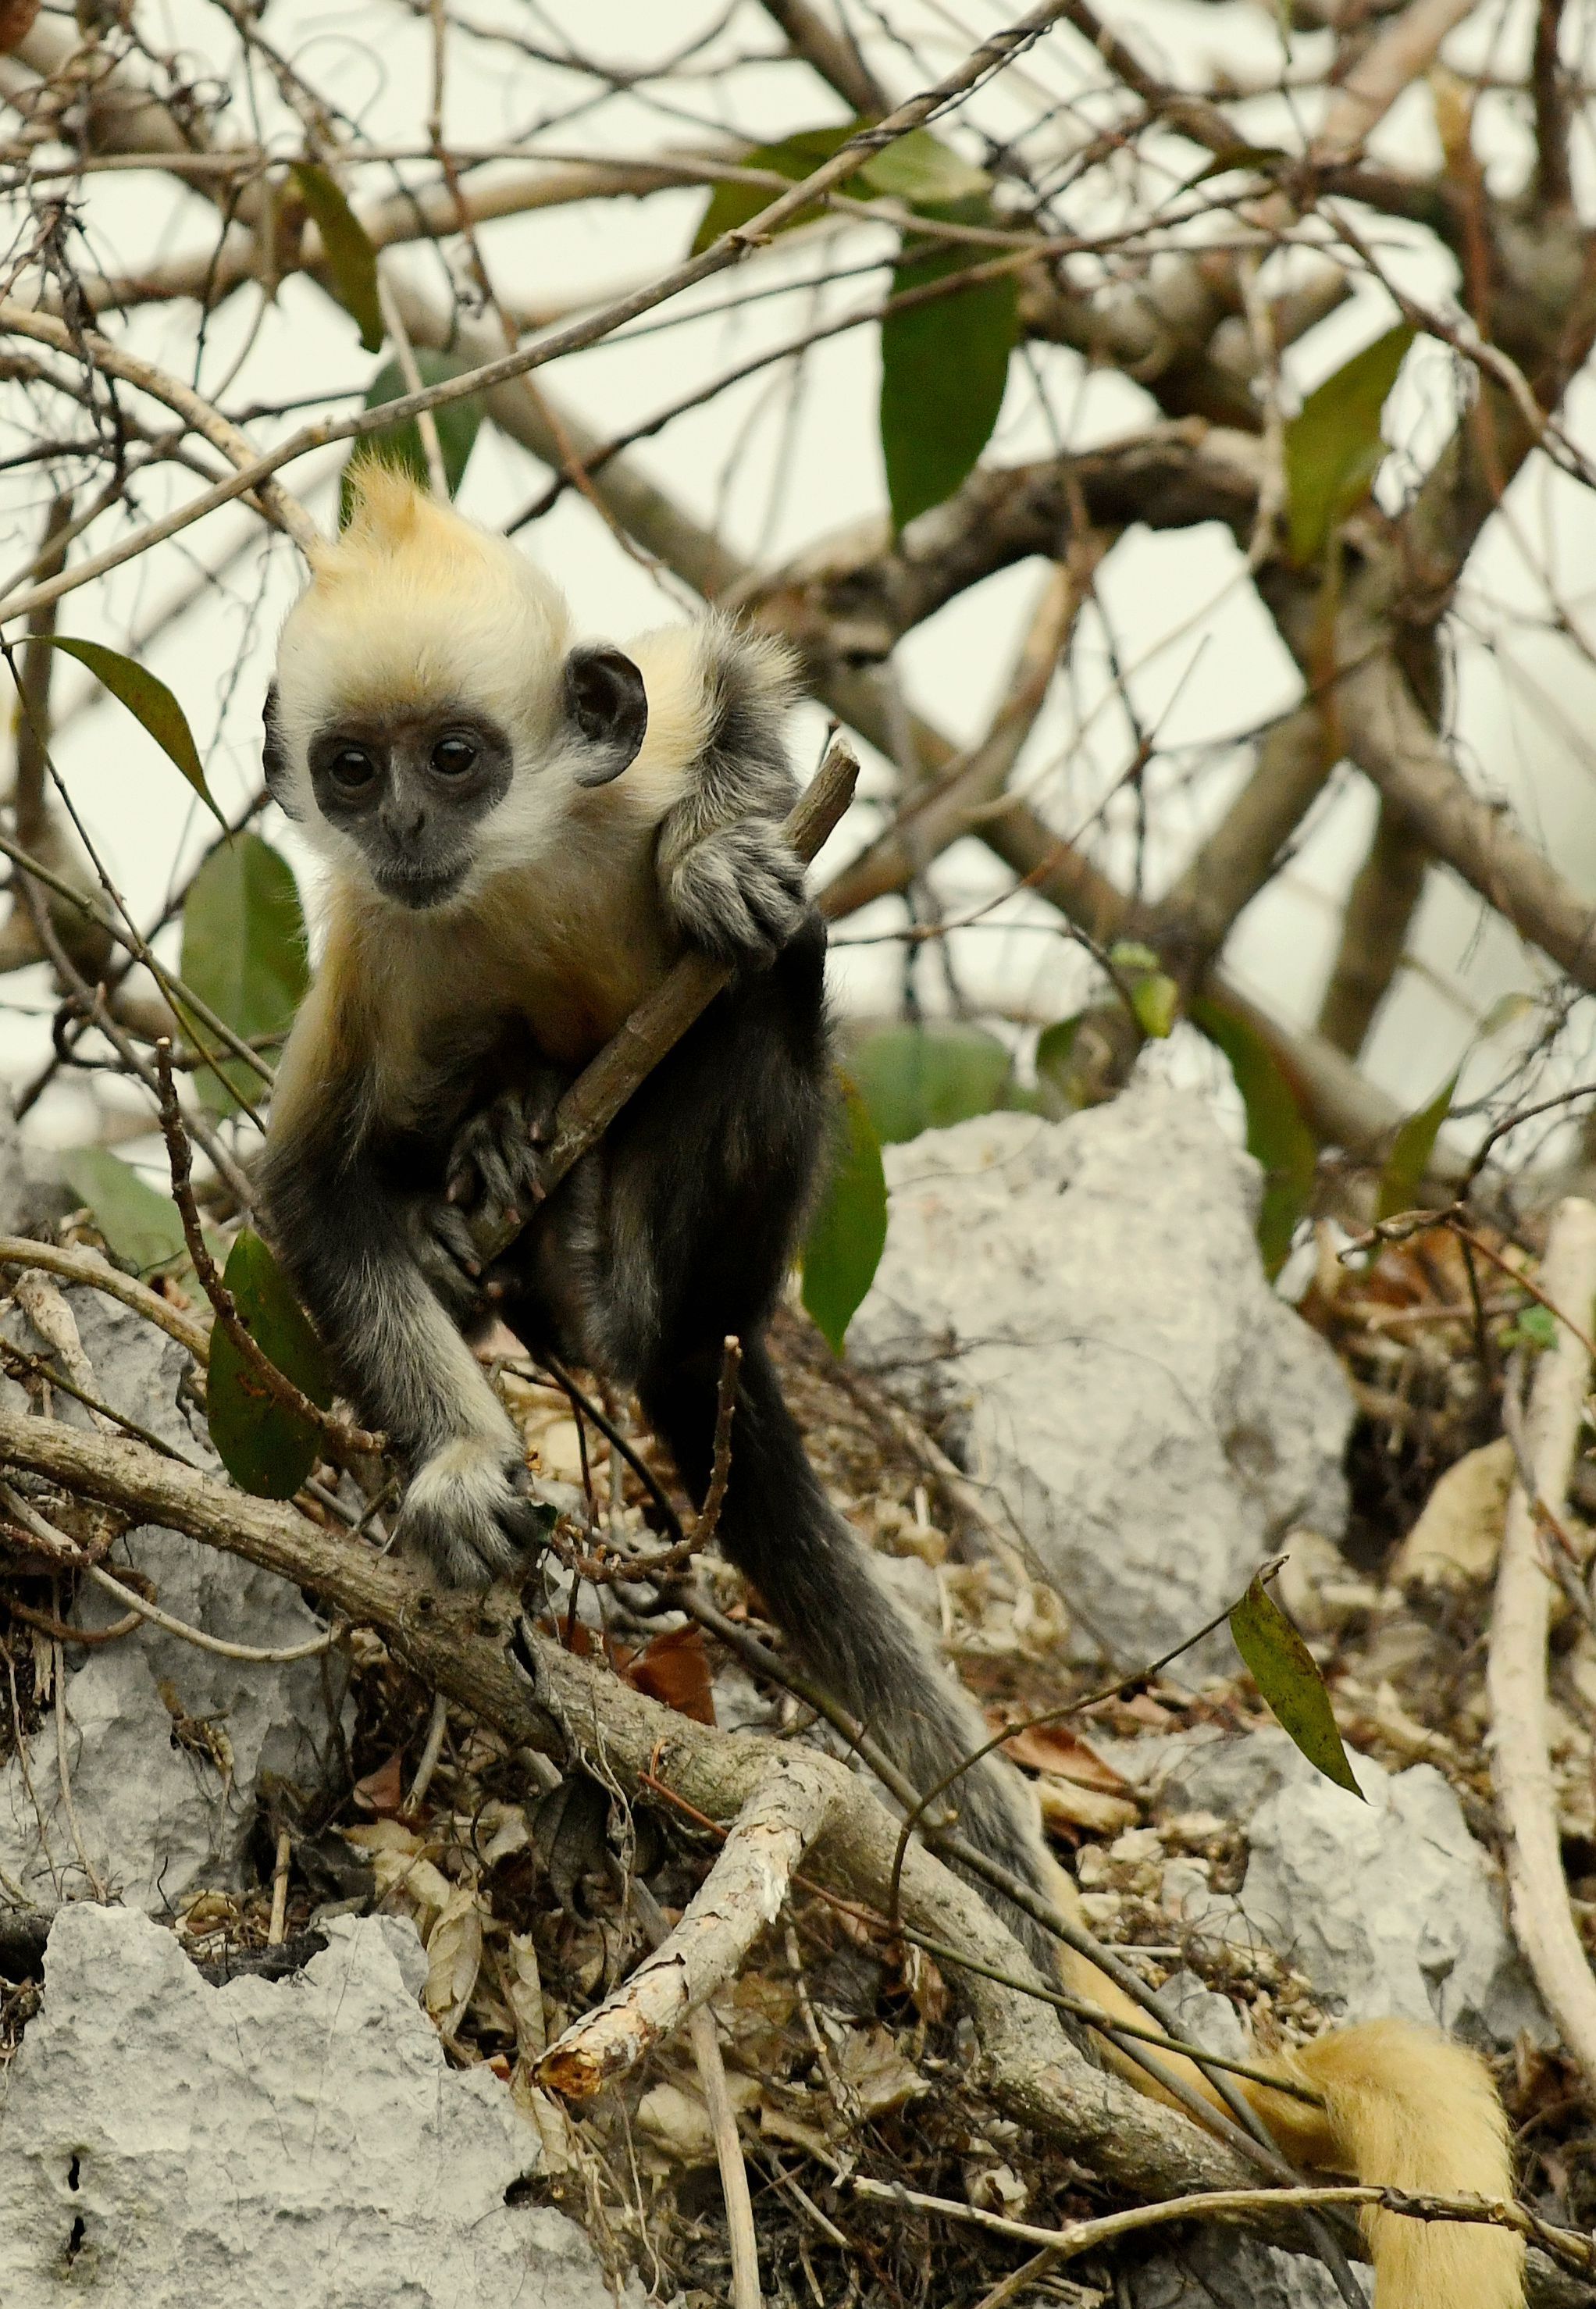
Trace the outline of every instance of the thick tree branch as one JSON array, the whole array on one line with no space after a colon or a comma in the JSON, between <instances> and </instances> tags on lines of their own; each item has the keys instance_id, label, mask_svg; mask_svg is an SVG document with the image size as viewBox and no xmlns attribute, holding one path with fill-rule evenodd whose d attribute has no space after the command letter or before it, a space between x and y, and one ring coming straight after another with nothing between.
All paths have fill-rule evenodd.
<instances>
[{"instance_id":1,"label":"thick tree branch","mask_svg":"<svg viewBox=\"0 0 1596 2309\"><path fill-rule=\"evenodd\" d=\"M1158 907L1160 948L1183 982L1195 985L1217 956L1243 911L1271 879L1288 844L1326 783L1337 758L1321 716L1314 707L1302 706L1269 728L1259 745L1254 770L1220 823L1201 846Z\"/></svg>"},{"instance_id":2,"label":"thick tree branch","mask_svg":"<svg viewBox=\"0 0 1596 2309\"><path fill-rule=\"evenodd\" d=\"M1430 855L1411 821L1389 800L1382 799L1370 845L1348 895L1339 947L1320 1010L1317 1031L1354 1060L1361 1054L1376 1014L1396 977L1424 886Z\"/></svg>"},{"instance_id":3,"label":"thick tree branch","mask_svg":"<svg viewBox=\"0 0 1596 2309\"><path fill-rule=\"evenodd\" d=\"M331 1535L289 1509L241 1495L219 1481L143 1449L0 1407L0 1460L226 1550L316 1593L353 1624L376 1627L406 1666L518 1745L531 1744L570 1763L601 1757L605 1777L646 1802L649 1781L662 1783L698 1812L729 1826L787 1760L786 1745L755 1734L720 1733L671 1712L522 1624L519 1641L531 1673L512 1658L495 1604L440 1592L411 1567ZM1083 2155L1110 2184L1143 2197L1201 2187L1247 2185L1252 2168L1186 2122L1083 2061L1045 2006L991 1980L959 1975L983 2041L990 2088L1011 2109ZM848 1767L816 1754L814 1769L833 1791L833 1809L811 1864L823 1881L879 1907L889 1899L898 1830L887 1812ZM1030 1976L1025 1955L980 1897L915 1846L902 1869L901 1909L907 1922L1015 1979Z\"/></svg>"},{"instance_id":4,"label":"thick tree branch","mask_svg":"<svg viewBox=\"0 0 1596 2309\"><path fill-rule=\"evenodd\" d=\"M889 109L889 99L854 44L831 28L809 0L761 0L766 13L784 32L794 56L807 63L858 114L876 117Z\"/></svg>"},{"instance_id":5,"label":"thick tree branch","mask_svg":"<svg viewBox=\"0 0 1596 2309\"><path fill-rule=\"evenodd\" d=\"M1014 467L978 469L956 497L925 515L894 540L884 522L871 521L817 546L771 575L751 576L731 591L730 601L798 646L811 668L884 659L900 638L950 600L997 571L1032 556L1062 560L1080 523L1111 532L1140 523L1160 531L1218 520L1243 539L1250 531L1261 475L1259 442L1250 435L1192 419L1159 425L1100 450Z\"/></svg>"}]
</instances>

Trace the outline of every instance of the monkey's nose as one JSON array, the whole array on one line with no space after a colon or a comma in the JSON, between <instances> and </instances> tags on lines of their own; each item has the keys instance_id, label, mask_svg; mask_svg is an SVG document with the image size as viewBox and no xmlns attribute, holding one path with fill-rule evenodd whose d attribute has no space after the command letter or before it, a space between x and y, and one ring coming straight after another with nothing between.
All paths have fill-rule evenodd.
<instances>
[{"instance_id":1,"label":"monkey's nose","mask_svg":"<svg viewBox=\"0 0 1596 2309\"><path fill-rule=\"evenodd\" d=\"M391 838L401 844L415 843L426 831L427 824L427 813L425 806L416 805L409 808L400 808L384 814L384 821Z\"/></svg>"}]
</instances>

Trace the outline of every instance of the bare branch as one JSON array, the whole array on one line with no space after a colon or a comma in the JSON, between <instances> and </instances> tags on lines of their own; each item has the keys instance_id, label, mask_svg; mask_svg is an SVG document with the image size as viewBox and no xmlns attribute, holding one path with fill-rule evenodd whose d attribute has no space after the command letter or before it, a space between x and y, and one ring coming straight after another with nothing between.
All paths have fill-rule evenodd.
<instances>
[{"instance_id":1,"label":"bare branch","mask_svg":"<svg viewBox=\"0 0 1596 2309\"><path fill-rule=\"evenodd\" d=\"M661 1059L730 980L730 969L703 953L691 952L682 956L665 981L638 1005L616 1034L560 1099L539 1170L539 1199L546 1197L595 1141ZM846 810L858 776L858 760L846 742L834 735L819 768L787 820L783 831L800 857L807 863ZM525 1219L499 1222L478 1244L483 1266L496 1258L521 1234Z\"/></svg>"},{"instance_id":2,"label":"bare branch","mask_svg":"<svg viewBox=\"0 0 1596 2309\"><path fill-rule=\"evenodd\" d=\"M1383 799L1367 852L1355 878L1346 904L1340 945L1318 1016L1318 1032L1355 1060L1363 1050L1376 1015L1396 976L1424 887L1430 856L1410 820Z\"/></svg>"},{"instance_id":3,"label":"bare branch","mask_svg":"<svg viewBox=\"0 0 1596 2309\"><path fill-rule=\"evenodd\" d=\"M1568 1902L1549 1754L1546 1656L1552 1586L1541 1560L1541 1502L1554 1519L1562 1510L1589 1384L1590 1341L1582 1330L1596 1296L1596 1206L1571 1198L1558 1205L1540 1278L1549 1299L1574 1311L1578 1328L1559 1323L1553 1344L1539 1359L1531 1397L1526 1445L1534 1486L1532 1495L1519 1478L1510 1497L1491 1622L1488 1664L1493 1780L1505 1842L1514 1931L1567 2046L1580 2064L1589 2088L1596 2089L1596 1983Z\"/></svg>"},{"instance_id":4,"label":"bare branch","mask_svg":"<svg viewBox=\"0 0 1596 2309\"><path fill-rule=\"evenodd\" d=\"M809 0L762 0L767 13L785 33L794 55L808 64L858 114L878 117L890 108L887 97L854 44L831 29Z\"/></svg>"}]
</instances>

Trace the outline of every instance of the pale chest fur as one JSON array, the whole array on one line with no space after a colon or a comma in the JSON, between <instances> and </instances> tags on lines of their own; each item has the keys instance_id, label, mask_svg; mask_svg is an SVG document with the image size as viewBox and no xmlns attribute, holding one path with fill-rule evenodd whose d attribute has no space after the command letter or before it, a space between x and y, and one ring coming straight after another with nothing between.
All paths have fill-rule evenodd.
<instances>
[{"instance_id":1,"label":"pale chest fur","mask_svg":"<svg viewBox=\"0 0 1596 2309\"><path fill-rule=\"evenodd\" d=\"M662 915L653 863L651 829L625 841L610 827L601 854L526 866L488 886L470 905L409 914L343 887L333 894L321 970L286 1054L276 1102L280 1115L324 1068L363 1076L368 1120L401 1129L425 1119L444 1081L517 1028L549 1063L577 1069L593 1057L669 969L678 950Z\"/></svg>"}]
</instances>

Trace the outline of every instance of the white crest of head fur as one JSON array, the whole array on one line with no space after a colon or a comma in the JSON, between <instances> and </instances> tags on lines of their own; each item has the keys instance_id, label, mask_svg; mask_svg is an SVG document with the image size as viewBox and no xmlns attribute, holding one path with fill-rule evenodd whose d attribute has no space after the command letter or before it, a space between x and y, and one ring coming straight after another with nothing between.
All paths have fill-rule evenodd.
<instances>
[{"instance_id":1,"label":"white crest of head fur","mask_svg":"<svg viewBox=\"0 0 1596 2309\"><path fill-rule=\"evenodd\" d=\"M306 820L315 820L306 769L306 749L318 729L333 717L469 707L496 719L513 741L518 764L535 762L559 744L563 722L562 671L571 624L560 590L504 538L477 527L391 467L367 460L350 476L355 508L344 532L314 557L311 581L284 621L277 662L277 728L296 787L303 785Z\"/></svg>"}]
</instances>

